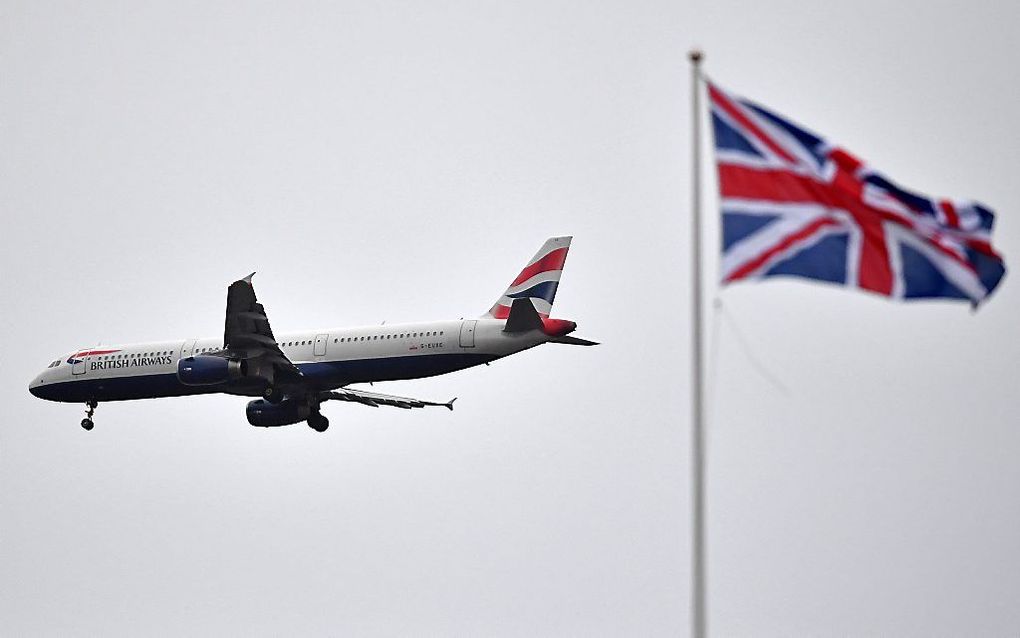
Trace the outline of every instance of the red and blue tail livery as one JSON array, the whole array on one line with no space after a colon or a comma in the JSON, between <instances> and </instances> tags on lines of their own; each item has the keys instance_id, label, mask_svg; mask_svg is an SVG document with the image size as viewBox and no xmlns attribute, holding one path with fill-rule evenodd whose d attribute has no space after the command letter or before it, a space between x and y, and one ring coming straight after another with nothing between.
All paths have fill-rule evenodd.
<instances>
[{"instance_id":1,"label":"red and blue tail livery","mask_svg":"<svg viewBox=\"0 0 1020 638\"><path fill-rule=\"evenodd\" d=\"M1006 272L1002 257L990 245L994 215L986 206L970 201L931 198L906 190L841 147L748 100L731 95L712 83L709 87L722 212L722 283L786 275L818 280L865 290L896 299L955 298L978 304L992 293Z\"/></svg>"},{"instance_id":2,"label":"red and blue tail livery","mask_svg":"<svg viewBox=\"0 0 1020 638\"><path fill-rule=\"evenodd\" d=\"M500 298L484 316L497 319L507 319L515 299L525 298L530 299L541 317L548 318L551 312L560 279L572 238L568 236L549 238L514 280Z\"/></svg>"}]
</instances>

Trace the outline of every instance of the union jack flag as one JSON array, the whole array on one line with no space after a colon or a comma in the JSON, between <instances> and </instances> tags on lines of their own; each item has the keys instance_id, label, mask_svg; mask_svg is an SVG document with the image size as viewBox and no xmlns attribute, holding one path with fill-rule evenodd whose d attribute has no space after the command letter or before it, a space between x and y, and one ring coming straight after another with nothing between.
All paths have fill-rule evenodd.
<instances>
[{"instance_id":1,"label":"union jack flag","mask_svg":"<svg viewBox=\"0 0 1020 638\"><path fill-rule=\"evenodd\" d=\"M897 299L953 298L970 300L975 305L991 294L1005 273L1004 261L991 247L992 211L976 202L933 198L906 191L850 153L778 115L708 83L716 150L722 217L722 283L774 276L798 276L862 289Z\"/></svg>"}]
</instances>

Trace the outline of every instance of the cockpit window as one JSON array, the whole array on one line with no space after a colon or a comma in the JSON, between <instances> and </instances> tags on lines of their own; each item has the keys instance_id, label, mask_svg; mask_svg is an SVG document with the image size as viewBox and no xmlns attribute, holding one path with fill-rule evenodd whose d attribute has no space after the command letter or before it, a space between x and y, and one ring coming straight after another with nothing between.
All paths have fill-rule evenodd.
<instances>
[{"instance_id":1,"label":"cockpit window","mask_svg":"<svg viewBox=\"0 0 1020 638\"><path fill-rule=\"evenodd\" d=\"M60 360L59 359L50 363L47 367L48 368L53 368L59 366L60 362Z\"/></svg>"}]
</instances>

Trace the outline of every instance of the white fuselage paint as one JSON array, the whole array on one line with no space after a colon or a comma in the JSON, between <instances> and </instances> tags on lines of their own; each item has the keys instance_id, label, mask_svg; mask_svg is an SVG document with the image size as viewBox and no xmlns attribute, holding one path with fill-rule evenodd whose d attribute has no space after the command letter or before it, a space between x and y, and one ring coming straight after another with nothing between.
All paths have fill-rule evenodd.
<instances>
[{"instance_id":1,"label":"white fuselage paint","mask_svg":"<svg viewBox=\"0 0 1020 638\"><path fill-rule=\"evenodd\" d=\"M310 331L277 335L276 339L284 354L315 382L319 389L331 389L352 383L427 377L482 364L547 342L551 339L539 329L517 334L503 332L505 320L478 319L383 325ZM179 359L219 350L224 346L222 338L202 338L120 345L95 346L64 354L34 379L29 388L34 395L56 401L82 401L91 398L82 393L84 388L111 395L97 398L106 401L221 392L254 395L255 391L225 389L221 386L185 386L175 381ZM147 379L162 379L160 383L149 386L139 383ZM87 353L75 359L76 353Z\"/></svg>"}]
</instances>

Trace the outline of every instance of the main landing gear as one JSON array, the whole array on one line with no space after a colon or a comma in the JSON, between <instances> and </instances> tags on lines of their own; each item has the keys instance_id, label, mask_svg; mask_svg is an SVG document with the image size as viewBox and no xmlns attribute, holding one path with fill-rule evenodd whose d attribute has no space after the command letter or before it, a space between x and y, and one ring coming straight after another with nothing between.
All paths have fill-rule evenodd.
<instances>
[{"instance_id":1,"label":"main landing gear","mask_svg":"<svg viewBox=\"0 0 1020 638\"><path fill-rule=\"evenodd\" d=\"M314 412L308 417L307 422L310 427L317 432L325 432L329 425L329 420L319 412Z\"/></svg>"},{"instance_id":2,"label":"main landing gear","mask_svg":"<svg viewBox=\"0 0 1020 638\"><path fill-rule=\"evenodd\" d=\"M94 427L94 423L92 417L98 405L98 403L94 400L89 400L86 404L88 408L85 418L81 422L81 427L87 431L91 431Z\"/></svg>"}]
</instances>

